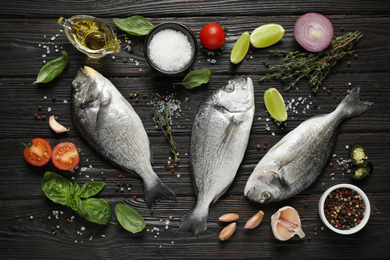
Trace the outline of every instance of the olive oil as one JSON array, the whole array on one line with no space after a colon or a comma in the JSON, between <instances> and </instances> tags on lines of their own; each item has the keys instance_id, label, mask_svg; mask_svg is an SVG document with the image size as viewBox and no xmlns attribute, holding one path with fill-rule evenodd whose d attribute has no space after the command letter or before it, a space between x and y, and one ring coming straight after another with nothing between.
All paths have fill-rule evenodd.
<instances>
[{"instance_id":1,"label":"olive oil","mask_svg":"<svg viewBox=\"0 0 390 260\"><path fill-rule=\"evenodd\" d=\"M61 17L58 22L64 26L66 35L73 45L82 52L93 58L99 58L104 56L110 53L118 52L120 48L118 41L110 27L100 20L94 17L88 16L74 16L68 19L65 19Z\"/></svg>"}]
</instances>

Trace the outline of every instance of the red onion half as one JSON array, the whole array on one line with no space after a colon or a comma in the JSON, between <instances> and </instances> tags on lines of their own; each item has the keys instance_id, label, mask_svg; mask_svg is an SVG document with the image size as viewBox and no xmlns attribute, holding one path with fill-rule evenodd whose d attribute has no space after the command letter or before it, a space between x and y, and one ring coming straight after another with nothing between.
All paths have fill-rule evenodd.
<instances>
[{"instance_id":1,"label":"red onion half","mask_svg":"<svg viewBox=\"0 0 390 260\"><path fill-rule=\"evenodd\" d=\"M333 38L334 34L334 30L332 22L325 16L321 14L317 13L306 13L299 18L296 22L294 26L294 36L297 42L304 48L308 51L313 52L319 52L327 48L330 44Z\"/></svg>"}]
</instances>

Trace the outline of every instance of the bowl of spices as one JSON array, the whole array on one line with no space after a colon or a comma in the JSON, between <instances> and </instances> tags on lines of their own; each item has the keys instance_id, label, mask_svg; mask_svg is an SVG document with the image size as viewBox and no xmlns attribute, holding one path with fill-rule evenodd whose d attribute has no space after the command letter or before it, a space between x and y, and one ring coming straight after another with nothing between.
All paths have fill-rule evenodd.
<instances>
[{"instance_id":1,"label":"bowl of spices","mask_svg":"<svg viewBox=\"0 0 390 260\"><path fill-rule=\"evenodd\" d=\"M359 188L354 185L348 184L338 184L326 190L321 197L319 203L319 215L324 224L331 230L337 233L345 235L353 234L361 230L367 223L369 219L371 210L369 200L366 194Z\"/></svg>"},{"instance_id":2,"label":"bowl of spices","mask_svg":"<svg viewBox=\"0 0 390 260\"><path fill-rule=\"evenodd\" d=\"M176 22L165 22L167 23L162 23L156 26L150 31L146 37L144 45L144 54L147 61L151 67L164 74L169 75L175 75L180 74L189 69L195 61L198 53L198 46L196 38L192 31L184 25Z\"/></svg>"}]
</instances>

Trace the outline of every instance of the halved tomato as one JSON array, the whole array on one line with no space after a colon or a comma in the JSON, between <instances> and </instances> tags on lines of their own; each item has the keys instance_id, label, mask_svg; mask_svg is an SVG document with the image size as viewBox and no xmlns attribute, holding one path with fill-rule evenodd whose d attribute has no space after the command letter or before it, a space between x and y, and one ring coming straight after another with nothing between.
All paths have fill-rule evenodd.
<instances>
[{"instance_id":1,"label":"halved tomato","mask_svg":"<svg viewBox=\"0 0 390 260\"><path fill-rule=\"evenodd\" d=\"M52 149L50 145L45 139L39 138L34 138L27 144L23 144L26 146L24 150L24 156L27 161L31 164L35 166L42 166L48 163L51 157L51 155Z\"/></svg>"},{"instance_id":2,"label":"halved tomato","mask_svg":"<svg viewBox=\"0 0 390 260\"><path fill-rule=\"evenodd\" d=\"M52 161L55 167L62 170L69 170L75 168L79 163L80 159L76 145L70 142L62 142L53 148L52 157Z\"/></svg>"}]
</instances>

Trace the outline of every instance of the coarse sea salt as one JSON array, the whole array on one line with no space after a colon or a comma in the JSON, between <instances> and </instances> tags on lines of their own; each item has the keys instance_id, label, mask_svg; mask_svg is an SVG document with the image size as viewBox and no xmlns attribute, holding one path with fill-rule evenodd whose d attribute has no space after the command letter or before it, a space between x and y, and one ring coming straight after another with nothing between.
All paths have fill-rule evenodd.
<instances>
[{"instance_id":1,"label":"coarse sea salt","mask_svg":"<svg viewBox=\"0 0 390 260\"><path fill-rule=\"evenodd\" d=\"M165 29L160 31L155 34L150 42L149 47L149 51L150 57L153 62L156 66L162 70L167 71L177 71L182 69L190 62L192 54L192 47L189 40L187 36L182 33L182 32L170 29Z\"/></svg>"}]
</instances>

